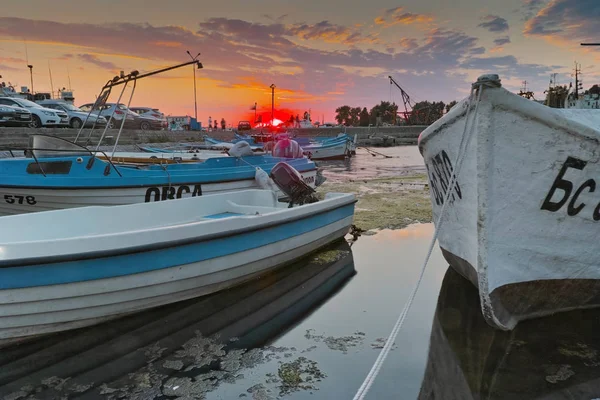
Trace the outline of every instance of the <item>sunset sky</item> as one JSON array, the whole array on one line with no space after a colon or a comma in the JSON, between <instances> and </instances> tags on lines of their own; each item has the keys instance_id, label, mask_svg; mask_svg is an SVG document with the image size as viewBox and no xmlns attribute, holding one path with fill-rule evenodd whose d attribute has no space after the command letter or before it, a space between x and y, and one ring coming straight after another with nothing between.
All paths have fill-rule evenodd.
<instances>
[{"instance_id":1,"label":"sunset sky","mask_svg":"<svg viewBox=\"0 0 600 400\"><path fill-rule=\"evenodd\" d=\"M469 92L470 85L481 73L499 73L506 88L517 92L525 79L538 99L543 99L551 73L558 73L558 84L570 83L575 60L581 63L585 88L600 82L600 47L580 47L582 41L600 42L600 0L430 0L408 1L386 0L357 1L339 0L255 0L251 1L155 0L22 0L3 2L0 20L0 75L16 87L31 85L26 61L34 65L34 91L50 91L49 64L55 89L68 85L69 74L77 105L92 102L103 84L121 70L127 72L136 69L142 72L187 61L186 49L199 56L205 68L197 72L198 117L205 124L209 116L235 123L251 114L249 108L257 101L260 111L270 111L270 84L276 84L276 107L301 113L311 107L313 120L333 121L336 107L346 105L370 108L381 100L401 102L400 91L390 86L387 76L392 75L414 100L449 101L462 98ZM139 82L132 105L157 107L167 114L194 115L192 66Z\"/></svg>"}]
</instances>

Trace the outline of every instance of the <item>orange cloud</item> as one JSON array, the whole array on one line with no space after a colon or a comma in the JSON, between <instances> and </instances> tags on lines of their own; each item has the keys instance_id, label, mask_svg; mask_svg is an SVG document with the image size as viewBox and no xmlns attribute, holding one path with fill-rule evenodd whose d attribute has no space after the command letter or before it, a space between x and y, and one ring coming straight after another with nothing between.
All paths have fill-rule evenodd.
<instances>
[{"instance_id":1,"label":"orange cloud","mask_svg":"<svg viewBox=\"0 0 600 400\"><path fill-rule=\"evenodd\" d=\"M384 27L388 27L399 24L403 25L418 24L428 24L434 21L433 17L428 15L412 13L404 11L403 7L397 7L390 9L386 10L384 16L379 16L373 21L378 25L383 25Z\"/></svg>"},{"instance_id":2,"label":"orange cloud","mask_svg":"<svg viewBox=\"0 0 600 400\"><path fill-rule=\"evenodd\" d=\"M165 47L169 47L174 48L183 46L184 45L180 42L170 41L157 41L149 43L156 46Z\"/></svg>"},{"instance_id":3,"label":"orange cloud","mask_svg":"<svg viewBox=\"0 0 600 400\"><path fill-rule=\"evenodd\" d=\"M333 24L325 20L315 24L297 24L287 27L287 35L298 37L305 40L314 40L332 43L354 44L363 43L376 43L379 41L376 34L370 34L366 35L357 29L362 25L358 24L354 29L344 26Z\"/></svg>"}]
</instances>

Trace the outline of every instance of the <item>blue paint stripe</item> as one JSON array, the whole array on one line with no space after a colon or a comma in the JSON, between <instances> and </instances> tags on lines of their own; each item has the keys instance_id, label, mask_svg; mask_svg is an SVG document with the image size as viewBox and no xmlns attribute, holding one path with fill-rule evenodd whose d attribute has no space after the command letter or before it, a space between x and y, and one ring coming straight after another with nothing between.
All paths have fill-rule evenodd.
<instances>
[{"instance_id":1,"label":"blue paint stripe","mask_svg":"<svg viewBox=\"0 0 600 400\"><path fill-rule=\"evenodd\" d=\"M260 247L306 233L353 215L354 211L354 203L327 212L288 223L243 234L191 244L164 249L95 259L17 267L0 268L0 289L11 289L68 283L115 277L161 269L206 260Z\"/></svg>"}]
</instances>

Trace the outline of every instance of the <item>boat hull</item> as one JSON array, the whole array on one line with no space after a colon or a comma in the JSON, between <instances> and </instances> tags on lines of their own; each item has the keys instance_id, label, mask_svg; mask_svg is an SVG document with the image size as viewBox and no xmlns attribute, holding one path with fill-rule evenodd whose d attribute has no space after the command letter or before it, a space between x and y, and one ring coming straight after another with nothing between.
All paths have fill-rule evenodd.
<instances>
[{"instance_id":1,"label":"boat hull","mask_svg":"<svg viewBox=\"0 0 600 400\"><path fill-rule=\"evenodd\" d=\"M189 237L184 244L167 247L154 246L146 250L130 249L125 253L74 260L66 259L48 263L43 261L14 266L0 267L0 345L5 345L43 334L87 326L150 308L212 293L237 285L272 269L282 266L343 237L348 231L353 219L354 201L346 197L326 202L319 208L318 204L284 213L295 213L292 220L279 219L267 225L249 220L229 220L229 225L238 227L241 232L229 234L230 230L219 236L210 235L202 226L197 228L199 239ZM183 224L181 229L195 229Z\"/></svg>"},{"instance_id":2,"label":"boat hull","mask_svg":"<svg viewBox=\"0 0 600 400\"><path fill-rule=\"evenodd\" d=\"M597 152L600 132L593 128L600 118L597 110L584 110L588 114L552 109L512 94L501 88L485 88L483 92L472 137L464 152L464 161L443 216L444 222L438 238L443 254L452 267L478 287L484 316L489 324L502 330L512 330L519 321L578 308L600 306L600 257L593 251L600 213L599 198L594 192L600 168ZM429 176L434 222L438 220L444 199L443 195L454 172L465 123L466 100L422 133L420 145Z\"/></svg>"},{"instance_id":3,"label":"boat hull","mask_svg":"<svg viewBox=\"0 0 600 400\"><path fill-rule=\"evenodd\" d=\"M328 160L345 159L351 155L351 142L344 140L337 143L333 143L320 145L315 145L303 147L303 151L305 155L309 158L313 160Z\"/></svg>"},{"instance_id":4,"label":"boat hull","mask_svg":"<svg viewBox=\"0 0 600 400\"><path fill-rule=\"evenodd\" d=\"M158 185L124 188L120 187L108 188L87 189L81 188L47 189L0 187L0 216L89 206L111 206L172 200L251 189L256 189L260 188L255 178L228 182L178 184L170 185ZM313 170L300 173L307 184L315 189L317 171ZM285 196L283 192L276 192L281 199Z\"/></svg>"}]
</instances>

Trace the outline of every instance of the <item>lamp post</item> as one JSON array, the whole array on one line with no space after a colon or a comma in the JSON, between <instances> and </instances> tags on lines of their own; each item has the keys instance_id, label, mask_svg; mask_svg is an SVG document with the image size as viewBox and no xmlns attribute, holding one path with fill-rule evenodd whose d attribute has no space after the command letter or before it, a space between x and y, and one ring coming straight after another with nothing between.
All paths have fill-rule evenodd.
<instances>
[{"instance_id":1,"label":"lamp post","mask_svg":"<svg viewBox=\"0 0 600 400\"><path fill-rule=\"evenodd\" d=\"M269 86L272 90L272 104L271 121L271 126L275 125L274 124L274 94L275 84L273 84Z\"/></svg>"},{"instance_id":2,"label":"lamp post","mask_svg":"<svg viewBox=\"0 0 600 400\"><path fill-rule=\"evenodd\" d=\"M193 64L192 66L193 70L193 77L194 99L195 111L195 115L196 123L198 122L197 109L197 104L196 85L196 78L195 73L196 67L195 69ZM196 60L200 54L199 52L196 57L193 57L189 51L187 51L187 54L193 59L191 60ZM202 68L199 65L198 68Z\"/></svg>"},{"instance_id":3,"label":"lamp post","mask_svg":"<svg viewBox=\"0 0 600 400\"><path fill-rule=\"evenodd\" d=\"M30 70L31 89L31 94L32 96L34 91L33 84L33 78L32 71L33 67L30 63L29 65L27 65Z\"/></svg>"}]
</instances>

